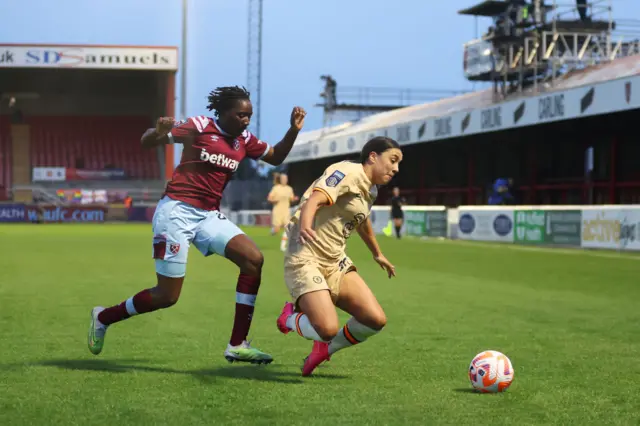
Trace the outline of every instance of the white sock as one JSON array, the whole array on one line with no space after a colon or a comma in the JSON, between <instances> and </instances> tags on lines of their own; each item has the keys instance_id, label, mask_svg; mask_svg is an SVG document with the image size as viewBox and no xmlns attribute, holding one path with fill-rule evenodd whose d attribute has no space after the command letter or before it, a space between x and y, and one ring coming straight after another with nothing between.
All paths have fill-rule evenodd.
<instances>
[{"instance_id":1,"label":"white sock","mask_svg":"<svg viewBox=\"0 0 640 426\"><path fill-rule=\"evenodd\" d=\"M308 318L305 314L299 313L291 315L287 318L286 324L289 329L296 332L301 336L309 340L324 341L318 334L312 326Z\"/></svg>"},{"instance_id":2,"label":"white sock","mask_svg":"<svg viewBox=\"0 0 640 426\"><path fill-rule=\"evenodd\" d=\"M138 315L138 313L134 305L133 296L129 298L128 298L125 303L125 307L127 312L130 316Z\"/></svg>"},{"instance_id":3,"label":"white sock","mask_svg":"<svg viewBox=\"0 0 640 426\"><path fill-rule=\"evenodd\" d=\"M286 232L283 232L281 239L280 246L280 250L284 252L287 248L288 238Z\"/></svg>"},{"instance_id":4,"label":"white sock","mask_svg":"<svg viewBox=\"0 0 640 426\"><path fill-rule=\"evenodd\" d=\"M353 346L366 340L370 337L382 330L375 330L364 325L358 322L355 318L351 317L339 332L332 340L329 345L329 356L342 349Z\"/></svg>"},{"instance_id":5,"label":"white sock","mask_svg":"<svg viewBox=\"0 0 640 426\"><path fill-rule=\"evenodd\" d=\"M108 326L99 321L99 315L103 310L104 312L105 308L101 308L95 318L96 326L98 328L102 328L106 329Z\"/></svg>"}]
</instances>

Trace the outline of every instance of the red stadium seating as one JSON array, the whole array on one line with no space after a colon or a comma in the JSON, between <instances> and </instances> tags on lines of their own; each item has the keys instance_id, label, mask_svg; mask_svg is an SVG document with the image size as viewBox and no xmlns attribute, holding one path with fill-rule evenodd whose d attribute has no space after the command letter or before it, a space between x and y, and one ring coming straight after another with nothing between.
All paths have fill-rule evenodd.
<instances>
[{"instance_id":1,"label":"red stadium seating","mask_svg":"<svg viewBox=\"0 0 640 426\"><path fill-rule=\"evenodd\" d=\"M143 150L140 144L140 137L150 124L148 117L105 117L99 116L57 117L29 117L28 122L31 126L31 154L33 167L64 167L100 170L109 165L118 169L123 169L128 177L138 179L160 179L160 170L155 150ZM80 168L76 163L76 159L82 159L84 165Z\"/></svg>"},{"instance_id":2,"label":"red stadium seating","mask_svg":"<svg viewBox=\"0 0 640 426\"><path fill-rule=\"evenodd\" d=\"M12 152L11 139L9 116L0 116L0 201L8 199L8 193L11 187L12 165L11 150Z\"/></svg>"}]
</instances>

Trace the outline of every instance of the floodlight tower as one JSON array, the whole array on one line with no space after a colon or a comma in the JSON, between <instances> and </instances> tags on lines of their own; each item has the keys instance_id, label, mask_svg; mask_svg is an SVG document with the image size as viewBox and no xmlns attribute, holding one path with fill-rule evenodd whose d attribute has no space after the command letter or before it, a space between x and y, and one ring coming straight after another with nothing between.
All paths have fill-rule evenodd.
<instances>
[{"instance_id":1,"label":"floodlight tower","mask_svg":"<svg viewBox=\"0 0 640 426\"><path fill-rule=\"evenodd\" d=\"M247 89L251 92L252 103L254 107L254 115L251 122L251 131L259 137L260 133L261 93L261 74L262 52L262 31L263 9L263 0L248 0L248 36L247 59Z\"/></svg>"}]
</instances>

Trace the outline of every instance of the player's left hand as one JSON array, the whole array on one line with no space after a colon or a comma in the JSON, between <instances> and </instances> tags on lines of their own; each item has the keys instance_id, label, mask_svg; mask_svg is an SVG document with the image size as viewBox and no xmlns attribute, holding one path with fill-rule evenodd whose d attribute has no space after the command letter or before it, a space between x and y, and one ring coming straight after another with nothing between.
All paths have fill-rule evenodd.
<instances>
[{"instance_id":1,"label":"player's left hand","mask_svg":"<svg viewBox=\"0 0 640 426\"><path fill-rule=\"evenodd\" d=\"M386 270L387 273L389 278L390 278L396 275L395 272L395 268L388 260L384 255L380 254L379 256L375 256L374 259L381 267L382 269Z\"/></svg>"},{"instance_id":2,"label":"player's left hand","mask_svg":"<svg viewBox=\"0 0 640 426\"><path fill-rule=\"evenodd\" d=\"M290 122L291 126L292 127L298 130L298 131L302 129L304 125L304 120L306 115L306 111L301 107L294 107L292 111L291 116Z\"/></svg>"},{"instance_id":3,"label":"player's left hand","mask_svg":"<svg viewBox=\"0 0 640 426\"><path fill-rule=\"evenodd\" d=\"M175 123L175 119L172 117L159 117L156 123L156 132L160 135L165 135L171 132L172 128L173 128Z\"/></svg>"}]
</instances>

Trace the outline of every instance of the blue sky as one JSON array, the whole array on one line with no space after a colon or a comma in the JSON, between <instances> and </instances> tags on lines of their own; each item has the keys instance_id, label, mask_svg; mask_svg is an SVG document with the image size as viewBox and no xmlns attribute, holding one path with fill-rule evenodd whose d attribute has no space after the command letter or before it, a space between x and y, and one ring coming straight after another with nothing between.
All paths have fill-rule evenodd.
<instances>
[{"instance_id":1,"label":"blue sky","mask_svg":"<svg viewBox=\"0 0 640 426\"><path fill-rule=\"evenodd\" d=\"M322 89L321 74L332 74L339 84L350 86L365 86L470 90L473 86L464 79L462 68L462 44L475 37L474 18L457 15L456 11L479 2L475 0L397 0L393 2L378 0L264 0L263 44L262 139L276 143L288 128L288 118L293 105L302 105L308 112L306 130L318 128L322 126L322 111L314 106ZM112 0L108 2L93 0L2 0L2 25L0 29L0 43L126 44L179 46L181 42L181 0ZM217 85L246 84L247 0L189 0L189 23L187 77L187 111L189 115L206 113L206 94ZM640 18L640 0L613 0L615 17ZM489 23L481 20L479 27L481 32Z\"/></svg>"}]
</instances>

